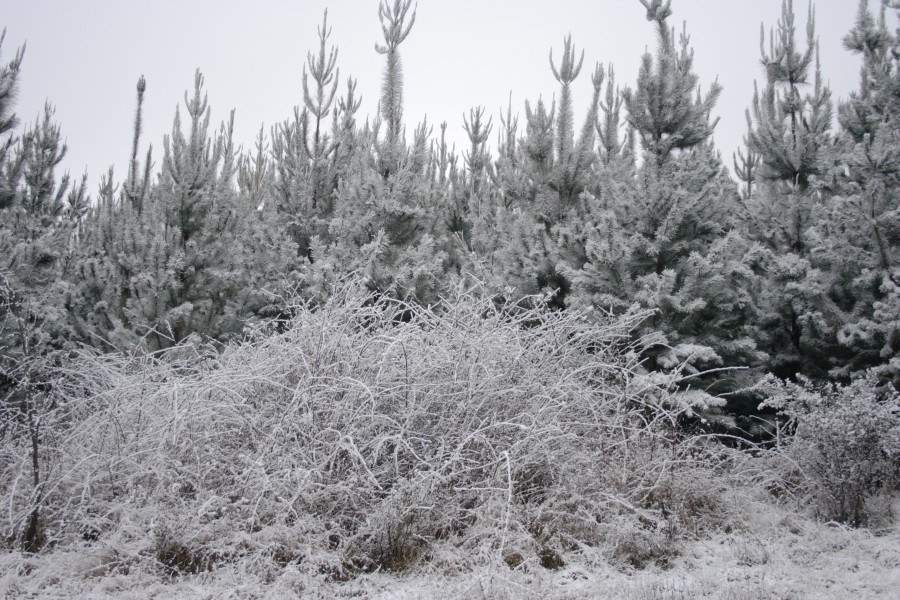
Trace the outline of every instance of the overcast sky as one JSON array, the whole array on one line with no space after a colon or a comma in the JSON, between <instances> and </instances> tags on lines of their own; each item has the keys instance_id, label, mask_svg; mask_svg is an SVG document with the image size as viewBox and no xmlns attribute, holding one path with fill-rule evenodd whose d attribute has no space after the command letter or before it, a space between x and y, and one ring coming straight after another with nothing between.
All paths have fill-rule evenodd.
<instances>
[{"instance_id":1,"label":"overcast sky","mask_svg":"<svg viewBox=\"0 0 900 600\"><path fill-rule=\"evenodd\" d=\"M27 41L17 112L24 122L33 121L47 99L53 103L70 151L64 166L76 174L88 170L92 195L102 172L114 164L117 182L124 177L130 146L136 82L142 73L147 80L142 151L152 142L157 168L161 161L162 137L170 131L174 112L198 67L204 73L214 123L220 123L234 107L236 142L248 148L259 130L290 117L294 106L302 103L301 71L308 51L317 49L317 29L326 6L342 81L353 75L363 96L362 119L376 111L384 60L372 47L381 39L376 0L0 0L0 25L8 28L0 59L7 63L18 46ZM513 110L523 112L524 100L549 99L558 91L547 60L551 46L558 60L564 36L571 33L577 50L585 52L585 67L575 84L577 119L582 120L590 92L590 73L595 62L613 63L620 83L633 86L643 51L656 49L655 32L638 0L418 0L416 25L401 49L405 78L405 123L410 131L426 116L437 132L440 121L447 121L450 138L464 144L461 116L473 106L484 105L498 127L500 111L512 93ZM721 118L715 137L728 166L747 128L744 113L752 98L754 79L763 81L759 61L760 24L773 28L780 16L781 0L674 0L673 25L685 21L695 53L695 67L704 90L717 78L725 88L714 115ZM856 0L818 0L815 5L823 71L837 100L858 86L859 59L843 49L841 40L852 25L858 4ZM800 36L804 34L808 2L795 1Z\"/></svg>"}]
</instances>

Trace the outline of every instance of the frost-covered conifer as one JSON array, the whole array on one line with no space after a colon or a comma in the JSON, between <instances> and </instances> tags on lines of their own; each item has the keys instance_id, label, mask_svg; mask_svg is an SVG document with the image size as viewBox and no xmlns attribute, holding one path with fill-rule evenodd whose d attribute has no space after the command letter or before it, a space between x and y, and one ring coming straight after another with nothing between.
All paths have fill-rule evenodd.
<instances>
[{"instance_id":1,"label":"frost-covered conifer","mask_svg":"<svg viewBox=\"0 0 900 600\"><path fill-rule=\"evenodd\" d=\"M66 346L74 337L67 320L65 306L70 291L63 280L71 266L71 251L80 220L87 209L89 201L86 191L86 176L74 185L68 173L59 178L56 171L67 150L62 137L60 125L53 121L55 109L47 102L40 117L22 133L5 158L3 169L7 187L6 206L0 210L0 256L4 257L0 269L3 317L0 321L0 353L0 369L15 368L17 361L25 357L38 356L52 349Z\"/></svg>"},{"instance_id":2,"label":"frost-covered conifer","mask_svg":"<svg viewBox=\"0 0 900 600\"><path fill-rule=\"evenodd\" d=\"M319 46L317 54L308 53L302 76L304 99L303 108L295 107L293 118L285 121L272 129L272 146L275 204L300 252L309 261L317 260L311 249L314 237L328 239L328 222L334 211L335 193L340 172L346 165L352 145L353 115L360 105L354 96L356 84L349 82L349 100L339 99L335 102L338 87L337 48L327 45L332 30L327 23L327 10L318 29ZM326 119L332 118L331 133L326 125ZM346 146L339 151L340 144Z\"/></svg>"},{"instance_id":3,"label":"frost-covered conifer","mask_svg":"<svg viewBox=\"0 0 900 600\"><path fill-rule=\"evenodd\" d=\"M765 246L769 253L764 269L768 281L760 302L762 312L755 337L770 355L768 367L781 376L791 376L800 370L814 376L824 376L824 358L834 347L834 331L841 319L841 310L830 298L830 274L818 269L812 254L816 247L809 236L816 223L818 211L828 202L831 194L823 177L829 157L832 111L829 91L822 77L815 33L815 16L811 6L808 17L805 48L798 44L792 0L784 0L778 25L770 34L767 50L765 28L761 32L762 63L766 76L766 87L754 94L752 110L748 112L748 149L758 157L757 187L747 200L750 217L747 223L751 238Z\"/></svg>"},{"instance_id":4,"label":"frost-covered conifer","mask_svg":"<svg viewBox=\"0 0 900 600\"><path fill-rule=\"evenodd\" d=\"M210 113L203 89L203 76L196 73L193 94L184 98L189 121L185 134L178 109L171 135L165 138L162 169L156 184L149 184L150 164L145 165L143 178L135 178L141 167L136 159L139 144L141 99L146 85L142 77L138 84L138 106L131 166L121 193L117 195L111 172L102 182L99 202L83 226L73 280L80 293L70 307L75 322L88 341L100 347L164 349L193 335L208 339L222 339L239 334L248 321L273 309L273 293L294 268L296 247L288 242L275 222L273 210L257 210L265 207L268 190L267 167L258 147L255 168L248 166L249 160L238 157L232 142L233 114L212 136L209 130Z\"/></svg>"},{"instance_id":5,"label":"frost-covered conifer","mask_svg":"<svg viewBox=\"0 0 900 600\"><path fill-rule=\"evenodd\" d=\"M18 79L25 49L23 45L9 63L0 66L0 139L5 138L0 145L0 209L9 207L14 200L14 187L19 175L20 163L8 160L11 150L18 140L12 132L17 126L19 121L14 111L14 105L18 89ZM5 28L0 36L0 50L5 36Z\"/></svg>"},{"instance_id":6,"label":"frost-covered conifer","mask_svg":"<svg viewBox=\"0 0 900 600\"><path fill-rule=\"evenodd\" d=\"M309 71L304 66L303 77L304 105L313 121L312 144L307 150L311 160L311 208L325 214L330 214L331 195L333 184L329 177L330 157L334 150L334 142L327 134L324 127L324 121L330 114L337 90L339 71L336 66L337 50L334 46L326 50L327 41L332 31L327 24L327 9L318 32L320 44L318 55L308 54L307 63ZM315 83L315 91L311 93L308 81L310 75ZM327 205L320 208L319 203Z\"/></svg>"},{"instance_id":7,"label":"frost-covered conifer","mask_svg":"<svg viewBox=\"0 0 900 600\"><path fill-rule=\"evenodd\" d=\"M900 119L900 39L886 28L886 4L875 18L865 2L861 2L854 27L844 39L846 47L862 58L860 88L839 106L840 135L828 179L833 185L834 196L817 208L815 226L810 232L812 264L823 274L818 277L827 283L827 298L832 306L833 324L831 334L841 346L830 350L832 373L843 377L860 374L864 368L877 367L882 377L900 387L900 325L896 316L900 313L900 267L897 262L900 245L900 177L900 135L897 130Z\"/></svg>"},{"instance_id":8,"label":"frost-covered conifer","mask_svg":"<svg viewBox=\"0 0 900 600\"><path fill-rule=\"evenodd\" d=\"M348 83L347 97L339 101L336 156L341 157L335 167L338 174L334 213L327 221L327 234L313 236L309 243L313 261L309 278L310 292L327 294L335 281L351 272L365 277L369 286L380 293L413 297L425 303L433 299L442 279L444 255L439 242L442 215L432 183L434 170L430 143L431 129L425 121L413 131L411 145L406 142L402 118L403 76L398 46L408 37L415 20L415 11L411 1L396 0L392 5L385 1L378 8L385 42L376 45L376 50L386 56L386 62L379 116L360 129L355 127L355 113L360 105L353 82Z\"/></svg>"},{"instance_id":9,"label":"frost-covered conifer","mask_svg":"<svg viewBox=\"0 0 900 600\"><path fill-rule=\"evenodd\" d=\"M558 267L573 284L568 304L622 313L633 306L654 311L641 327L648 368L696 373L704 368L747 364L758 357L747 327L754 314L753 300L746 293L756 276L741 263L749 249L734 231L738 221L738 197L710 140L716 122L710 117L721 89L715 82L705 95L700 92L687 33L682 32L678 43L667 21L672 13L670 2L641 0L649 20L655 23L659 42L656 56L644 55L635 89L628 89L620 101L610 81L596 128L600 139L601 160L595 169L591 188L580 195L576 219L556 226ZM642 161L636 165L627 140L620 139L619 110L622 103L628 108L628 124L643 148Z\"/></svg>"},{"instance_id":10,"label":"frost-covered conifer","mask_svg":"<svg viewBox=\"0 0 900 600\"><path fill-rule=\"evenodd\" d=\"M67 319L66 307L72 293L64 279L71 267L72 247L80 221L89 203L85 188L86 175L74 186L67 172L59 178L56 171L66 152L60 126L53 121L54 110L48 101L40 117L19 136L12 135L18 121L12 107L24 51L19 50L12 61L0 69L0 135L10 135L0 146L0 288L0 417L5 443L29 449L27 479L21 482L27 494L26 517L20 529L12 531L9 541L20 545L28 552L39 551L45 542L42 511L47 494L45 466L40 460L46 438L42 425L49 405L48 390L52 387L54 350L71 348L76 339Z\"/></svg>"},{"instance_id":11,"label":"frost-covered conifer","mask_svg":"<svg viewBox=\"0 0 900 600\"><path fill-rule=\"evenodd\" d=\"M397 168L404 147L402 126L403 108L403 72L399 48L400 44L408 37L415 22L416 14L415 7L409 15L413 0L394 0L393 5L387 0L380 0L378 16L381 23L384 39L384 44L374 44L377 53L385 55L386 60L380 102L380 112L386 128L386 138L381 149L381 171L385 175Z\"/></svg>"}]
</instances>

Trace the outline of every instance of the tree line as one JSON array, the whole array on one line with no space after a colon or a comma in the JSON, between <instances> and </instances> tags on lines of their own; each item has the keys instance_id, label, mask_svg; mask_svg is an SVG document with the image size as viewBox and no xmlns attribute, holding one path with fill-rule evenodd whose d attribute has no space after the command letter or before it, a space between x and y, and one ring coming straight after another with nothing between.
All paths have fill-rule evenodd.
<instances>
[{"instance_id":1,"label":"tree line","mask_svg":"<svg viewBox=\"0 0 900 600\"><path fill-rule=\"evenodd\" d=\"M103 351L158 352L193 341L225 342L242 336L248 326L285 317L297 303L320 303L346 277L361 277L371 291L430 306L463 282L475 281L506 300L544 294L556 310L591 309L596 316L649 312L632 333L646 371L679 371L701 407L730 400L732 412L759 398L755 386L766 373L780 378L846 382L867 374L885 389L900 389L900 272L896 260L900 238L900 133L900 34L887 26L887 14L900 6L887 0L873 13L865 0L843 44L861 59L860 87L836 107L822 74L812 9L805 32L798 32L792 0L784 0L778 23L762 41L762 80L749 102L745 147L733 157L734 179L712 140L719 86L698 81L688 34L671 27L671 0L640 0L658 38L656 52L644 54L634 87L620 87L613 66L588 65L569 36L548 61L559 87L553 101L525 102L523 116L510 105L496 121L479 105L463 118L469 146L458 154L446 144L446 124L421 123L409 131L403 117L402 45L413 30L416 14L410 0L381 1L378 13L385 39L375 49L386 58L378 114L363 121L355 79L340 80L326 13L303 69L303 103L243 152L234 146L231 118L214 128L200 71L163 142L161 160L141 142L144 77L137 82L133 143L128 171L120 181L110 168L92 199L84 182L57 173L67 149L49 103L36 121L21 128L14 112L17 80L23 66L24 47L0 71L0 300L0 375L7 404L21 404L26 420L32 391L52 384L52 355L85 344ZM593 92L585 115L574 115L572 83L579 77L590 77Z\"/></svg>"}]
</instances>

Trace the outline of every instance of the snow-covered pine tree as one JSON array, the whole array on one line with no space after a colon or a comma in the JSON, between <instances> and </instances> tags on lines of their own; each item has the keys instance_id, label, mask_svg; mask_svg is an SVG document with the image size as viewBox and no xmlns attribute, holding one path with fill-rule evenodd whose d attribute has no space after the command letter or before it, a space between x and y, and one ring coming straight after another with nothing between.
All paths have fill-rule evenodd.
<instances>
[{"instance_id":1,"label":"snow-covered pine tree","mask_svg":"<svg viewBox=\"0 0 900 600\"><path fill-rule=\"evenodd\" d=\"M110 342L116 347L115 337L126 331L130 336L130 319L126 313L133 290L132 277L139 272L145 236L141 226L141 217L149 189L152 166L152 144L148 148L143 168L138 157L142 127L143 104L147 81L142 75L136 84L137 97L132 136L132 147L127 178L118 195L112 168L101 179L97 204L88 214L82 223L73 269L72 282L79 290L68 307L80 338L105 350Z\"/></svg>"},{"instance_id":2,"label":"snow-covered pine tree","mask_svg":"<svg viewBox=\"0 0 900 600\"><path fill-rule=\"evenodd\" d=\"M712 283L697 277L696 269L715 269L710 263L718 255L710 251L736 225L737 194L710 139L716 123L710 116L722 89L715 81L703 95L694 67L689 35L683 30L676 43L675 30L668 25L672 12L670 0L641 0L649 20L656 25L658 42L656 54L643 57L635 89L625 89L624 98L630 124L644 149L631 207L618 209L622 223L630 235L631 276L635 283L634 299L655 314L645 324L645 333L655 340L647 354L650 368L683 368L688 372L740 359L732 355L725 358L732 341L745 337L741 327L722 330L718 326L728 308L715 306L715 298L723 292L712 287Z\"/></svg>"},{"instance_id":3,"label":"snow-covered pine tree","mask_svg":"<svg viewBox=\"0 0 900 600\"><path fill-rule=\"evenodd\" d=\"M462 154L462 169L456 170L457 157L446 147L446 122L441 124L441 133L436 149L432 151L432 168L436 177L432 176L432 204L438 207L443 216L438 230L433 233L446 239L445 248L450 258L450 269L457 273L472 268L472 259L474 255L482 256L489 253L493 245L496 211L492 184L495 174L487 143L493 128L492 118L485 119L485 110L483 105L470 109L468 116L463 113L463 128L469 138L469 149Z\"/></svg>"},{"instance_id":4,"label":"snow-covered pine tree","mask_svg":"<svg viewBox=\"0 0 900 600\"><path fill-rule=\"evenodd\" d=\"M560 222L573 207L578 197L586 188L589 181L590 169L596 158L594 147L601 89L605 76L604 68L598 62L591 76L593 91L592 98L582 127L576 141L574 129L573 98L571 86L580 73L583 62L583 50L576 66L575 59L575 51L570 35L564 39L563 55L558 69L554 63L551 48L550 63L553 74L560 86L559 109L555 134L556 162L554 175L549 186L557 193L557 198L555 214L549 215L552 222Z\"/></svg>"},{"instance_id":5,"label":"snow-covered pine tree","mask_svg":"<svg viewBox=\"0 0 900 600\"><path fill-rule=\"evenodd\" d=\"M636 191L636 167L633 154L628 152L628 141L621 136L623 96L615 83L614 68L610 65L605 97L600 105L603 114L596 113L595 131L597 135L599 160L590 176L589 189L579 195L571 220L556 226L558 267L572 283L572 292L567 301L569 305L600 308L624 313L632 304L634 299L634 284L630 266L632 258L631 234L623 224L630 222Z\"/></svg>"},{"instance_id":6,"label":"snow-covered pine tree","mask_svg":"<svg viewBox=\"0 0 900 600\"><path fill-rule=\"evenodd\" d=\"M621 110L624 100L620 90L616 85L614 66L610 64L608 68L608 79L604 98L600 105L603 117L598 119L595 127L599 141L599 154L603 163L607 164L621 154L626 146L626 141L621 138Z\"/></svg>"},{"instance_id":7,"label":"snow-covered pine tree","mask_svg":"<svg viewBox=\"0 0 900 600\"><path fill-rule=\"evenodd\" d=\"M647 19L656 23L659 46L655 57L648 53L644 53L635 90L627 89L624 96L630 123L637 133L648 158L660 169L673 151L692 148L710 139L717 120L710 122L710 114L721 92L721 86L716 82L711 85L705 97L701 95L698 84L698 77L693 71L693 54L686 31L681 34L677 48L674 31L666 20L672 15L671 0L640 0L647 11Z\"/></svg>"},{"instance_id":8,"label":"snow-covered pine tree","mask_svg":"<svg viewBox=\"0 0 900 600\"><path fill-rule=\"evenodd\" d=\"M416 19L416 8L409 14L413 0L394 0L393 5L387 0L380 0L378 16L381 23L384 40L383 44L375 43L375 50L386 57L381 96L379 105L380 113L386 128L386 136L379 149L379 169L384 177L397 168L404 151L403 128L403 72L399 49L400 44L404 42L409 35Z\"/></svg>"},{"instance_id":9,"label":"snow-covered pine tree","mask_svg":"<svg viewBox=\"0 0 900 600\"><path fill-rule=\"evenodd\" d=\"M51 349L64 347L73 337L64 308L70 291L63 281L71 266L71 249L79 223L89 204L86 188L86 175L74 186L68 173L58 179L56 170L66 154L60 126L53 121L55 109L47 102L41 116L23 132L5 158L3 169L7 195L0 228L0 256L4 256L0 273L2 280L2 355L3 369L13 369L23 357L40 355Z\"/></svg>"},{"instance_id":10,"label":"snow-covered pine tree","mask_svg":"<svg viewBox=\"0 0 900 600\"><path fill-rule=\"evenodd\" d=\"M784 0L778 25L770 34L767 51L765 29L761 30L761 54L766 76L766 88L755 92L751 111L746 114L749 123L748 148L758 156L757 191L747 200L750 216L748 222L751 238L763 244L769 252L765 267L767 281L761 301L762 315L754 336L769 355L769 369L784 377L803 371L809 375L824 376L828 354L835 350L835 329L842 321L840 308L830 299L831 277L811 262L812 245L808 237L814 222L817 207L826 201L830 192L822 186L821 178L831 140L830 130L832 117L830 93L822 78L815 34L815 16L811 6L808 17L805 49L798 43L792 0Z\"/></svg>"},{"instance_id":11,"label":"snow-covered pine tree","mask_svg":"<svg viewBox=\"0 0 900 600\"><path fill-rule=\"evenodd\" d=\"M324 121L329 115L333 106L339 78L339 71L336 66L338 52L336 47L325 48L332 31L327 24L327 9L323 17L323 22L318 31L320 44L318 55L309 52L303 74L304 105L313 120L312 145L308 150L311 160L311 209L327 215L331 213L332 192L334 187L333 174L329 173L331 165L330 157L334 150L334 142L325 132ZM308 82L310 74L315 83L315 93L311 92ZM319 204L326 205L319 208Z\"/></svg>"},{"instance_id":12,"label":"snow-covered pine tree","mask_svg":"<svg viewBox=\"0 0 900 600\"><path fill-rule=\"evenodd\" d=\"M18 125L19 121L14 110L14 106L18 89L18 78L25 50L24 46L16 51L13 59L8 63L0 66L0 138L5 137L0 147L0 210L11 206L14 200L14 186L20 175L21 163L8 160L11 150L19 140L12 132ZM0 51L6 34L5 28L0 35Z\"/></svg>"},{"instance_id":13,"label":"snow-covered pine tree","mask_svg":"<svg viewBox=\"0 0 900 600\"><path fill-rule=\"evenodd\" d=\"M311 248L313 237L328 239L327 223L334 211L334 197L341 165L337 153L340 136L345 136L349 133L340 129L336 98L339 76L337 65L338 49L328 44L331 33L325 10L322 23L318 28L319 47L316 54L308 53L302 76L303 92L303 108L295 107L293 118L285 121L272 130L272 150L274 169L275 204L300 252L309 261L315 260ZM353 97L355 85L350 82L350 103L349 119L358 107L358 103ZM332 117L331 134L326 125L328 117Z\"/></svg>"},{"instance_id":14,"label":"snow-covered pine tree","mask_svg":"<svg viewBox=\"0 0 900 600\"><path fill-rule=\"evenodd\" d=\"M836 332L841 348L832 358L832 375L843 377L860 374L864 368L876 367L882 379L900 388L900 281L900 267L897 262L900 243L900 129L900 37L891 33L886 24L887 5L883 3L877 18L869 9L867 2L861 0L855 25L844 39L845 47L862 57L860 88L839 106L840 137L830 175L835 184L835 196L817 210L815 228L811 233L813 263L829 275L829 297L840 309L843 320Z\"/></svg>"},{"instance_id":15,"label":"snow-covered pine tree","mask_svg":"<svg viewBox=\"0 0 900 600\"><path fill-rule=\"evenodd\" d=\"M19 136L13 134L18 121L13 107L23 54L20 48L13 60L0 68L0 134L9 136L0 146L0 285L0 419L5 443L21 444L29 448L31 488L28 499L28 514L21 531L12 531L10 541L21 544L25 551L37 552L44 543L41 511L47 493L41 457L45 440L43 418L51 405L48 392L52 386L53 351L71 346L74 337L65 311L70 291L64 280L71 263L71 249L78 225L89 203L85 188L86 176L73 186L68 173L57 179L56 171L66 152L59 125L53 121L54 108L47 102L40 117ZM5 35L0 34L0 47Z\"/></svg>"},{"instance_id":16,"label":"snow-covered pine tree","mask_svg":"<svg viewBox=\"0 0 900 600\"><path fill-rule=\"evenodd\" d=\"M549 109L540 97L534 106L525 101L525 135L515 143L516 124L509 108L504 123L505 133L500 143L501 157L497 165L498 204L504 207L504 216L498 220L501 244L496 251L496 279L513 281L517 292L523 294L552 293L551 305L560 308L564 307L570 286L561 263L567 250L558 248L565 230L583 220L579 198L592 183L592 170L597 162L596 142L600 96L605 76L604 68L597 63L591 76L593 94L583 124L576 134L572 85L579 75L583 65L583 53L578 57L570 35L564 39L562 56L557 65L551 48L549 59L551 70L560 87L559 102L552 101Z\"/></svg>"},{"instance_id":17,"label":"snow-covered pine tree","mask_svg":"<svg viewBox=\"0 0 900 600\"><path fill-rule=\"evenodd\" d=\"M752 249L736 231L740 212L737 191L726 173L710 138L715 124L710 115L721 89L714 83L705 96L700 90L687 35L683 32L678 43L667 22L672 13L670 2L644 1L648 19L656 24L659 42L656 56L644 55L636 88L619 97L611 77L596 127L600 142L600 159L592 174L590 187L579 196L577 218L556 226L558 267L573 284L567 304L620 313L635 309L653 311L636 333L642 338L646 368L690 375L685 385L715 393L741 388L746 381L729 380L731 374L697 378L698 371L717 366L740 366L759 361L753 340L748 337L748 325L755 315L753 296L757 279L752 268ZM679 397L696 406L722 403L704 393L693 392ZM629 108L627 137L621 136L619 111L623 105ZM632 142L639 138L643 152L640 163L636 162Z\"/></svg>"},{"instance_id":18,"label":"snow-covered pine tree","mask_svg":"<svg viewBox=\"0 0 900 600\"><path fill-rule=\"evenodd\" d=\"M758 179L759 159L759 155L750 147L749 140L750 133L753 131L748 128L748 133L743 140L746 150L739 150L733 154L733 163L735 176L745 185L741 192L742 198L745 202L749 200L753 194Z\"/></svg>"},{"instance_id":19,"label":"snow-covered pine tree","mask_svg":"<svg viewBox=\"0 0 900 600\"><path fill-rule=\"evenodd\" d=\"M349 273L364 276L371 288L380 293L414 298L425 303L436 300L435 293L443 277L443 255L435 231L441 221L441 212L432 189L433 170L430 143L431 128L424 121L413 132L411 144L407 143L403 121L403 77L399 47L408 37L415 20L415 12L411 0L393 2L381 1L378 13L382 25L383 43L376 45L376 51L385 56L385 70L378 118L356 131L352 130L356 108L355 85L350 84L347 98L338 103L347 120L342 129L339 151L348 163L336 167L341 174L335 195L336 205L334 214L328 222L328 236L318 236L312 240L312 254L316 259L311 268L312 293L327 294L333 281Z\"/></svg>"},{"instance_id":20,"label":"snow-covered pine tree","mask_svg":"<svg viewBox=\"0 0 900 600\"><path fill-rule=\"evenodd\" d=\"M237 189L234 181L236 172L242 171L244 181L255 181L255 193L267 193L264 161L261 174L248 175L247 161L238 157L231 140L234 114L213 136L209 133L210 112L203 89L203 76L197 71L192 96L184 95L189 122L187 135L182 129L181 110L177 109L172 134L165 139L162 170L156 183L149 183L150 163L141 170L136 157L139 144L141 102L146 85L142 77L138 84L138 105L131 166L121 193L117 193L111 172L102 182L99 201L83 225L72 282L80 291L70 308L83 336L100 348L163 350L193 335L206 339L223 339L240 333L249 320L276 309L271 294L296 265L296 246L288 242L274 219L273 211L260 211L259 197Z\"/></svg>"}]
</instances>

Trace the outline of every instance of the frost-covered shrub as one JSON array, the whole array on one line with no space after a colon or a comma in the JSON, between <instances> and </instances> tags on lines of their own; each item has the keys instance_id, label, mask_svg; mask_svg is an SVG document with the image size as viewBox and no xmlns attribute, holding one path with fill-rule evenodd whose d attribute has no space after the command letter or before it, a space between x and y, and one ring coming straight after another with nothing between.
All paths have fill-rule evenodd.
<instances>
[{"instance_id":1,"label":"frost-covered shrub","mask_svg":"<svg viewBox=\"0 0 900 600\"><path fill-rule=\"evenodd\" d=\"M843 386L831 384L817 387L806 379L797 384L780 382L772 384L771 396L762 406L776 409L789 421L779 430L786 435L780 437L775 452L787 458L785 478L803 499L810 498L820 517L857 526L866 525L872 515L867 507L871 499L882 493L890 494L896 489L900 474L900 395L892 389L878 388L875 374Z\"/></svg>"},{"instance_id":2,"label":"frost-covered shrub","mask_svg":"<svg viewBox=\"0 0 900 600\"><path fill-rule=\"evenodd\" d=\"M681 537L700 531L716 511L715 452L685 437L676 424L688 407L673 401L665 381L638 376L628 335L636 317L602 322L575 311L550 311L540 299L504 304L482 294L459 289L456 296L429 308L371 296L350 285L316 307L297 307L291 324L219 350L184 344L162 356L83 355L57 371L54 407L44 420L42 518L51 545L105 544L129 561L144 562L166 575L204 571L231 562L266 579L288 567L336 579L375 569L398 570L428 564L443 570L467 569L489 561L519 569L558 568L568 552L607 547L610 558L631 542L621 532L632 531L636 541L664 539L667 554ZM28 514L28 446L12 439L4 440L0 490L4 536L15 539Z\"/></svg>"}]
</instances>

